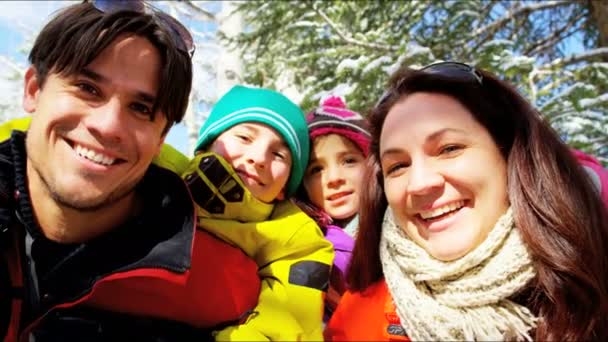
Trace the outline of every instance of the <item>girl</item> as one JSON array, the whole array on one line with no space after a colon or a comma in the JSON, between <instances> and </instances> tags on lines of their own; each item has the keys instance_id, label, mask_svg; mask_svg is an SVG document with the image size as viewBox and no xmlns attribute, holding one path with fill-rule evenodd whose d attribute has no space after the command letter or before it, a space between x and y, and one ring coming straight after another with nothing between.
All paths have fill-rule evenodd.
<instances>
[{"instance_id":1,"label":"girl","mask_svg":"<svg viewBox=\"0 0 608 342\"><path fill-rule=\"evenodd\" d=\"M370 137L365 119L357 113L347 109L345 103L338 97L330 97L318 108L307 115L307 120L312 149L310 159L299 194L298 204L324 229L326 238L333 243L336 254L330 278L330 285L325 305L325 319L330 316L345 289L345 271L350 259L358 224L359 197L362 189L362 179L365 158L368 152Z\"/></svg>"}]
</instances>

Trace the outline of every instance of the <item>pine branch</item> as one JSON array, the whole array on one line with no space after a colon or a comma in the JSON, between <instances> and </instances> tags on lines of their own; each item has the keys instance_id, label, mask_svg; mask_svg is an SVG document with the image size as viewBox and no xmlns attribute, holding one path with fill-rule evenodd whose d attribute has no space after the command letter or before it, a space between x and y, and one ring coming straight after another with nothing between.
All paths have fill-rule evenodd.
<instances>
[{"instance_id":1,"label":"pine branch","mask_svg":"<svg viewBox=\"0 0 608 342\"><path fill-rule=\"evenodd\" d=\"M603 47L586 51L582 53L578 54L574 54L564 58L559 58L550 63L544 65L539 68L541 69L551 69L565 66L573 64L584 61L589 61L595 58L600 57L608 57L608 47Z\"/></svg>"},{"instance_id":2,"label":"pine branch","mask_svg":"<svg viewBox=\"0 0 608 342\"><path fill-rule=\"evenodd\" d=\"M398 48L392 46L380 44L365 42L360 41L353 38L352 36L348 35L341 30L340 29L337 24L332 21L324 12L313 5L312 8L332 29L343 41L349 44L358 46L370 49L378 49L386 51L394 52L398 50Z\"/></svg>"},{"instance_id":3,"label":"pine branch","mask_svg":"<svg viewBox=\"0 0 608 342\"><path fill-rule=\"evenodd\" d=\"M22 75L25 73L25 69L21 67L5 56L0 55L0 63L1 63L7 66L15 72L21 75Z\"/></svg>"},{"instance_id":4,"label":"pine branch","mask_svg":"<svg viewBox=\"0 0 608 342\"><path fill-rule=\"evenodd\" d=\"M531 55L535 55L553 46L558 42L570 36L576 32L576 30L571 32L563 37L562 34L566 32L575 25L584 17L585 17L585 13L581 13L573 19L566 23L567 24L552 33L552 34L541 41L534 44L526 49L522 54L527 56Z\"/></svg>"},{"instance_id":5,"label":"pine branch","mask_svg":"<svg viewBox=\"0 0 608 342\"><path fill-rule=\"evenodd\" d=\"M514 11L509 11L501 18L485 26L478 29L473 32L473 37L483 37L478 42L470 51L475 51L486 42L492 38L496 32L497 32L505 26L512 20L518 17L528 15L532 12L567 5L571 5L572 2L560 0L558 1L548 1L516 8Z\"/></svg>"},{"instance_id":6,"label":"pine branch","mask_svg":"<svg viewBox=\"0 0 608 342\"><path fill-rule=\"evenodd\" d=\"M180 0L179 2L183 4L190 12L184 13L190 15L195 14L198 18L198 19L203 21L208 20L213 21L216 19L214 14L194 4L193 1L189 0Z\"/></svg>"}]
</instances>

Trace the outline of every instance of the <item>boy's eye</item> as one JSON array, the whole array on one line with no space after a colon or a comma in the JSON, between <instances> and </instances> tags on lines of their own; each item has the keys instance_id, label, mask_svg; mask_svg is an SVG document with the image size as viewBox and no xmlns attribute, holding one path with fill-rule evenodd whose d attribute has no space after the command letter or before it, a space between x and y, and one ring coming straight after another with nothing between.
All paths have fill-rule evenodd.
<instances>
[{"instance_id":1,"label":"boy's eye","mask_svg":"<svg viewBox=\"0 0 608 342\"><path fill-rule=\"evenodd\" d=\"M249 136L241 134L237 134L236 137L240 140L244 142L250 142L251 140L251 138Z\"/></svg>"},{"instance_id":2,"label":"boy's eye","mask_svg":"<svg viewBox=\"0 0 608 342\"><path fill-rule=\"evenodd\" d=\"M282 160L286 160L286 158L287 158L285 153L284 152L280 152L276 151L278 152L273 152L273 154L277 157Z\"/></svg>"}]
</instances>

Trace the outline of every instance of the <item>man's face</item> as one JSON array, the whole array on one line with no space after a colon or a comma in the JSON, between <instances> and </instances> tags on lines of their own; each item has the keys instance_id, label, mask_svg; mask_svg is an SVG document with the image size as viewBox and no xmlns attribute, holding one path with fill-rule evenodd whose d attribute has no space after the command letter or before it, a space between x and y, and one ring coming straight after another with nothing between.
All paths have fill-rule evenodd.
<instances>
[{"instance_id":1,"label":"man's face","mask_svg":"<svg viewBox=\"0 0 608 342\"><path fill-rule=\"evenodd\" d=\"M284 198L284 189L290 175L292 156L281 135L267 125L256 123L243 123L235 126L220 135L212 144L209 150L219 154L229 162L244 183L255 197L264 202L269 203L275 200Z\"/></svg>"},{"instance_id":2,"label":"man's face","mask_svg":"<svg viewBox=\"0 0 608 342\"><path fill-rule=\"evenodd\" d=\"M26 142L28 159L27 172L31 192L33 187L38 187L62 206L84 211L89 211L128 203L133 194L133 189L143 176L153 158L159 151L164 139L163 129L167 123L164 113L156 113L155 120L151 121L152 108L158 89L161 58L157 50L147 39L133 35L120 35L95 59L79 73L64 77L50 71L42 88L38 82L34 68L27 70L25 82L24 109L33 115Z\"/></svg>"}]
</instances>

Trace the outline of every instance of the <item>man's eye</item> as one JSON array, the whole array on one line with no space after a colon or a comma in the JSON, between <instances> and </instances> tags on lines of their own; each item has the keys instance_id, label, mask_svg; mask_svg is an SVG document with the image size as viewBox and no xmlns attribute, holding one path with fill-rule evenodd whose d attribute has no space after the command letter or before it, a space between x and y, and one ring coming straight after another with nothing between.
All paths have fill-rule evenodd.
<instances>
[{"instance_id":1,"label":"man's eye","mask_svg":"<svg viewBox=\"0 0 608 342\"><path fill-rule=\"evenodd\" d=\"M152 112L149 106L145 105L141 103L131 103L130 108L138 114L138 116L146 117L147 118L152 118L151 114Z\"/></svg>"},{"instance_id":2,"label":"man's eye","mask_svg":"<svg viewBox=\"0 0 608 342\"><path fill-rule=\"evenodd\" d=\"M89 94L96 95L96 96L99 95L99 91L94 87L91 85L87 83L79 83L75 85L81 90Z\"/></svg>"}]
</instances>

